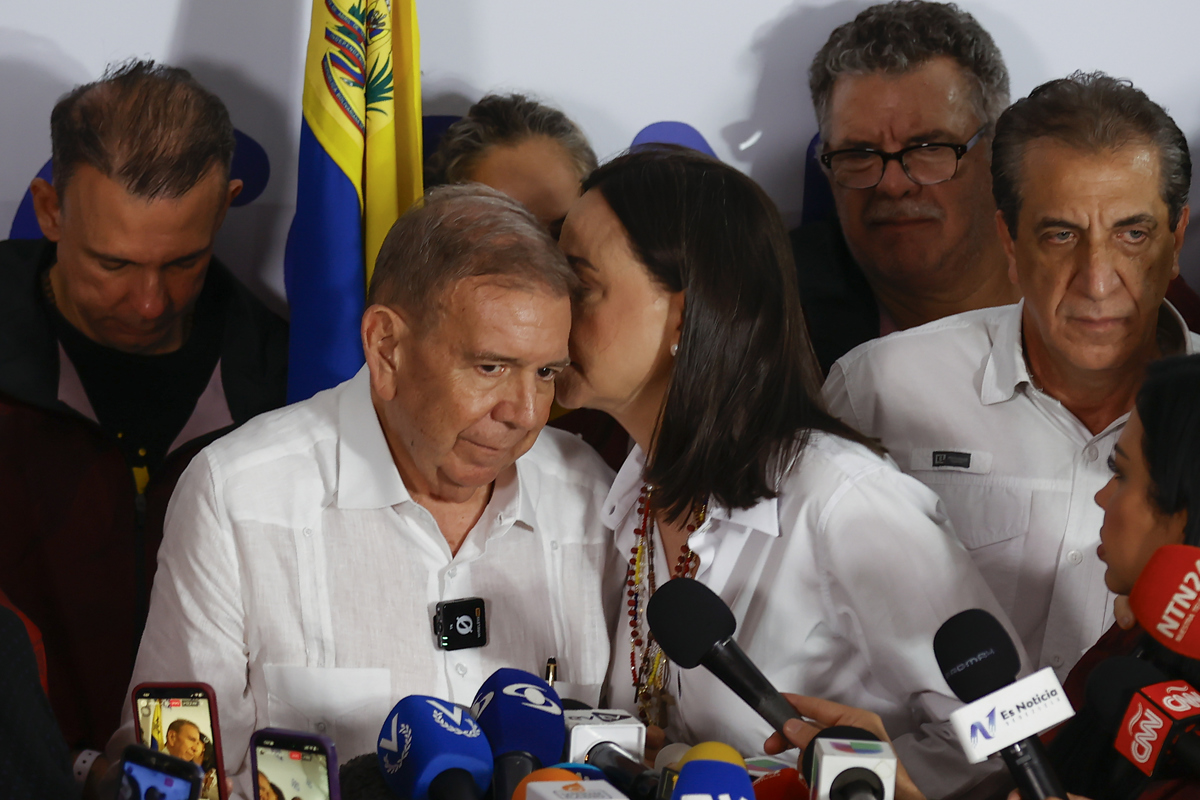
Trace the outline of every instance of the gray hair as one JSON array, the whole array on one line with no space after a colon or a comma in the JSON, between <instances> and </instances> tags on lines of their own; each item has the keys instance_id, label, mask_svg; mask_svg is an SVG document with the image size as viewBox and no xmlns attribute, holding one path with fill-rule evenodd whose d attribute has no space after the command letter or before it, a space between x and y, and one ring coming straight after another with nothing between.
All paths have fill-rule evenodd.
<instances>
[{"instance_id":1,"label":"gray hair","mask_svg":"<svg viewBox=\"0 0 1200 800\"><path fill-rule=\"evenodd\" d=\"M1170 229L1175 230L1188 199L1191 179L1191 161L1186 138L1164 108L1151 100L1128 80L1117 79L1100 72L1086 73L1078 71L1065 78L1050 81L1039 86L1004 112L996 126L991 167L994 197L1011 235L1015 237L1021 204L1020 179L1025 148L1033 139L1050 138L1084 151L1114 150L1131 143L1145 143L1157 147L1160 156L1161 195L1168 208Z\"/></svg>"},{"instance_id":2,"label":"gray hair","mask_svg":"<svg viewBox=\"0 0 1200 800\"><path fill-rule=\"evenodd\" d=\"M467 277L495 276L513 284L542 287L555 296L577 297L582 284L549 232L525 207L500 192L475 182L434 188L395 222L380 248L368 293L368 303L395 306L411 314L416 323L426 325L441 308L440 299L452 284Z\"/></svg>"},{"instance_id":3,"label":"gray hair","mask_svg":"<svg viewBox=\"0 0 1200 800\"><path fill-rule=\"evenodd\" d=\"M836 28L814 59L809 70L809 86L822 136L827 134L829 100L838 76L877 73L901 74L918 67L936 57L947 57L956 61L972 81L972 101L981 124L994 123L1009 102L1009 75L999 49L992 38L973 16L952 3L928 2L924 0L896 0L866 8L855 19Z\"/></svg>"},{"instance_id":4,"label":"gray hair","mask_svg":"<svg viewBox=\"0 0 1200 800\"><path fill-rule=\"evenodd\" d=\"M427 185L465 182L471 180L471 174L488 148L499 145L514 145L532 137L548 137L562 146L572 161L581 179L597 167L597 158L582 130L560 110L538 102L524 95L515 93L507 95L488 94L471 107L466 116L452 124L440 141L438 148L430 158L426 176Z\"/></svg>"},{"instance_id":5,"label":"gray hair","mask_svg":"<svg viewBox=\"0 0 1200 800\"><path fill-rule=\"evenodd\" d=\"M184 69L141 60L135 60L108 67L100 80L77 87L58 101L51 114L52 168L54 186L61 197L78 165L86 163L122 185L130 194L147 199L180 197L190 190L216 165L228 176L235 145L234 130L226 108L218 97L204 88Z\"/></svg>"}]
</instances>

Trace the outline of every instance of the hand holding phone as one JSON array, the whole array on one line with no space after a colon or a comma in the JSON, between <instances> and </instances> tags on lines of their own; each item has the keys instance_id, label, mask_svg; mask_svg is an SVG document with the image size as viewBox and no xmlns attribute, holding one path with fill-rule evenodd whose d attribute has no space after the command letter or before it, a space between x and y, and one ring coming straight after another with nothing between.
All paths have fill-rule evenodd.
<instances>
[{"instance_id":1,"label":"hand holding phone","mask_svg":"<svg viewBox=\"0 0 1200 800\"><path fill-rule=\"evenodd\" d=\"M203 800L228 800L215 695L211 687L203 683L144 683L135 687L132 693L135 725L138 743L145 747L195 764L201 769L203 777L199 798Z\"/></svg>"},{"instance_id":2,"label":"hand holding phone","mask_svg":"<svg viewBox=\"0 0 1200 800\"><path fill-rule=\"evenodd\" d=\"M199 767L192 762L138 745L130 745L125 749L120 767L120 781L117 796L118 800L199 800L203 778Z\"/></svg>"},{"instance_id":3,"label":"hand holding phone","mask_svg":"<svg viewBox=\"0 0 1200 800\"><path fill-rule=\"evenodd\" d=\"M251 738L251 753L255 800L340 800L336 751L331 740L323 736L287 730L269 728L256 731Z\"/></svg>"}]
</instances>

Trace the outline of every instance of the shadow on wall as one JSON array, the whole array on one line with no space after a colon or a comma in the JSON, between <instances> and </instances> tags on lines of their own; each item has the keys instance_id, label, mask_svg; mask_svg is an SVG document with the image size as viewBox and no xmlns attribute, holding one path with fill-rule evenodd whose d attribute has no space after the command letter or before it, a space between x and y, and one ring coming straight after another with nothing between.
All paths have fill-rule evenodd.
<instances>
[{"instance_id":1,"label":"shadow on wall","mask_svg":"<svg viewBox=\"0 0 1200 800\"><path fill-rule=\"evenodd\" d=\"M1189 136L1189 149L1193 163L1193 176L1189 194L1190 204L1193 210L1182 250L1179 257L1181 275L1191 288L1200 293L1200 219L1196 218L1200 210L1200 176L1200 150L1196 144L1200 139L1200 133Z\"/></svg>"},{"instance_id":2,"label":"shadow on wall","mask_svg":"<svg viewBox=\"0 0 1200 800\"><path fill-rule=\"evenodd\" d=\"M50 40L0 27L0 106L4 111L0 116L0 141L5 142L5 154L0 164L0 238L6 237L16 210L31 180L51 155L49 124L51 110L59 98L75 86L97 77Z\"/></svg>"},{"instance_id":3,"label":"shadow on wall","mask_svg":"<svg viewBox=\"0 0 1200 800\"><path fill-rule=\"evenodd\" d=\"M302 80L310 4L278 0L248 3L237 0L182 0L174 39L169 49L171 63L187 68L204 86L220 96L228 108L234 125L264 147L270 162L270 179L261 196L249 205L230 209L214 248L218 256L253 291L276 312L287 314L283 285L283 250L294 207Z\"/></svg>"},{"instance_id":4,"label":"shadow on wall","mask_svg":"<svg viewBox=\"0 0 1200 800\"><path fill-rule=\"evenodd\" d=\"M798 222L801 212L805 151L817 128L808 88L808 68L813 58L833 30L872 4L869 0L840 0L827 6L813 7L800 0L762 27L751 49L760 63L760 75L748 117L725 127L721 133L738 166L756 180L779 205L780 211L789 227Z\"/></svg>"}]
</instances>

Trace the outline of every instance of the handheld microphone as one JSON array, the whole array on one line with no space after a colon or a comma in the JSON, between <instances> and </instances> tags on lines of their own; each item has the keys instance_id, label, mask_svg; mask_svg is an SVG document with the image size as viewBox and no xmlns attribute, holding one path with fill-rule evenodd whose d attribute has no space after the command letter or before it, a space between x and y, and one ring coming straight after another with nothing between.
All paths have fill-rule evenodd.
<instances>
[{"instance_id":1,"label":"handheld microphone","mask_svg":"<svg viewBox=\"0 0 1200 800\"><path fill-rule=\"evenodd\" d=\"M600 769L609 783L633 800L653 800L657 797L661 774L653 769L647 769L638 757L616 744L608 741L602 741L590 747L584 759L585 763Z\"/></svg>"},{"instance_id":2,"label":"handheld microphone","mask_svg":"<svg viewBox=\"0 0 1200 800\"><path fill-rule=\"evenodd\" d=\"M560 782L541 781L528 783L526 800L629 800L607 781L599 780L576 779L572 781Z\"/></svg>"},{"instance_id":3,"label":"handheld microphone","mask_svg":"<svg viewBox=\"0 0 1200 800\"><path fill-rule=\"evenodd\" d=\"M746 762L739 751L726 743L713 741L699 743L686 750L678 760L676 768L680 769L688 763L695 760L718 761L734 764L745 770Z\"/></svg>"},{"instance_id":4,"label":"handheld microphone","mask_svg":"<svg viewBox=\"0 0 1200 800\"><path fill-rule=\"evenodd\" d=\"M529 672L511 668L500 668L483 683L474 700L471 711L490 745L494 760L492 782L493 800L510 800L518 783L535 770L558 761L561 756L566 736L561 703L557 694L546 681Z\"/></svg>"},{"instance_id":5,"label":"handheld microphone","mask_svg":"<svg viewBox=\"0 0 1200 800\"><path fill-rule=\"evenodd\" d=\"M1165 545L1158 548L1150 558L1131 590L1129 598L1131 608L1139 624L1153 638L1169 650L1190 659L1200 659L1200 632L1193 624L1200 609L1200 548L1186 545Z\"/></svg>"},{"instance_id":6,"label":"handheld microphone","mask_svg":"<svg viewBox=\"0 0 1200 800\"><path fill-rule=\"evenodd\" d=\"M809 800L810 792L807 784L797 769L787 767L766 774L753 781L752 785L756 800Z\"/></svg>"},{"instance_id":7,"label":"handheld microphone","mask_svg":"<svg viewBox=\"0 0 1200 800\"><path fill-rule=\"evenodd\" d=\"M491 780L493 759L487 739L473 717L459 706L433 697L410 695L396 704L383 723L377 748L379 765L388 788L401 797L413 800L481 800Z\"/></svg>"},{"instance_id":8,"label":"handheld microphone","mask_svg":"<svg viewBox=\"0 0 1200 800\"><path fill-rule=\"evenodd\" d=\"M745 768L726 761L695 759L681 766L670 800L755 800L754 791L748 774Z\"/></svg>"},{"instance_id":9,"label":"handheld microphone","mask_svg":"<svg viewBox=\"0 0 1200 800\"><path fill-rule=\"evenodd\" d=\"M585 762L587 754L593 746L601 742L609 742L617 745L640 759L644 755L646 727L642 722L625 711L617 709L567 709L564 714L566 730L566 760L572 762Z\"/></svg>"},{"instance_id":10,"label":"handheld microphone","mask_svg":"<svg viewBox=\"0 0 1200 800\"><path fill-rule=\"evenodd\" d=\"M661 748L655 758L654 767L657 770L668 768L678 771L680 759L690 752L691 747L685 743L677 742L668 744Z\"/></svg>"},{"instance_id":11,"label":"handheld microphone","mask_svg":"<svg viewBox=\"0 0 1200 800\"><path fill-rule=\"evenodd\" d=\"M1020 658L1010 637L998 620L983 609L971 609L956 614L941 626L934 637L934 653L943 675L954 694L967 705L953 712L949 718L970 763L980 763L993 753L1000 752L1018 788L1031 800L1067 797L1059 779L1052 769L1038 734L1073 716L1074 712L1052 669L1046 668L1018 681Z\"/></svg>"},{"instance_id":12,"label":"handheld microphone","mask_svg":"<svg viewBox=\"0 0 1200 800\"><path fill-rule=\"evenodd\" d=\"M1118 728L1113 747L1144 774L1152 778L1170 777L1170 767L1178 763L1193 774L1200 775L1200 695L1190 684L1181 680L1167 680L1165 675L1148 663L1132 657L1110 659L1097 666L1087 682L1088 701L1098 709L1101 718ZM1115 700L1128 697L1127 703L1115 704Z\"/></svg>"},{"instance_id":13,"label":"handheld microphone","mask_svg":"<svg viewBox=\"0 0 1200 800\"><path fill-rule=\"evenodd\" d=\"M897 760L892 747L870 732L854 726L834 726L820 730L803 753L801 766L814 800L894 800Z\"/></svg>"},{"instance_id":14,"label":"handheld microphone","mask_svg":"<svg viewBox=\"0 0 1200 800\"><path fill-rule=\"evenodd\" d=\"M365 753L341 764L339 768L340 793L342 800L396 800L397 796L388 786L384 779L376 754Z\"/></svg>"},{"instance_id":15,"label":"handheld microphone","mask_svg":"<svg viewBox=\"0 0 1200 800\"><path fill-rule=\"evenodd\" d=\"M518 782L512 794L512 800L526 800L528 784L538 782L558 782L579 780L580 776L571 770L559 767L545 767L533 771Z\"/></svg>"},{"instance_id":16,"label":"handheld microphone","mask_svg":"<svg viewBox=\"0 0 1200 800\"><path fill-rule=\"evenodd\" d=\"M782 734L784 725L789 719L802 719L732 638L736 628L736 619L720 597L699 581L687 578L675 578L658 587L647 605L647 620L652 633L665 654L680 667L690 669L702 665L733 691L777 731Z\"/></svg>"}]
</instances>

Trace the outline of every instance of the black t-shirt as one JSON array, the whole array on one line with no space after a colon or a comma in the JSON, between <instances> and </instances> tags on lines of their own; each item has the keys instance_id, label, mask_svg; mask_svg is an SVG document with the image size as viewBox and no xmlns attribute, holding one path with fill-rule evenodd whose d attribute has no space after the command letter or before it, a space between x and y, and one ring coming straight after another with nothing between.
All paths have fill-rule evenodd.
<instances>
[{"instance_id":1,"label":"black t-shirt","mask_svg":"<svg viewBox=\"0 0 1200 800\"><path fill-rule=\"evenodd\" d=\"M171 445L182 430L210 379L220 357L225 315L222 301L207 280L194 308L190 329L183 345L174 352L158 355L131 354L98 344L76 329L51 304L50 313L58 338L78 373L101 428L115 440L133 470L140 492L148 479L161 465Z\"/></svg>"}]
</instances>

